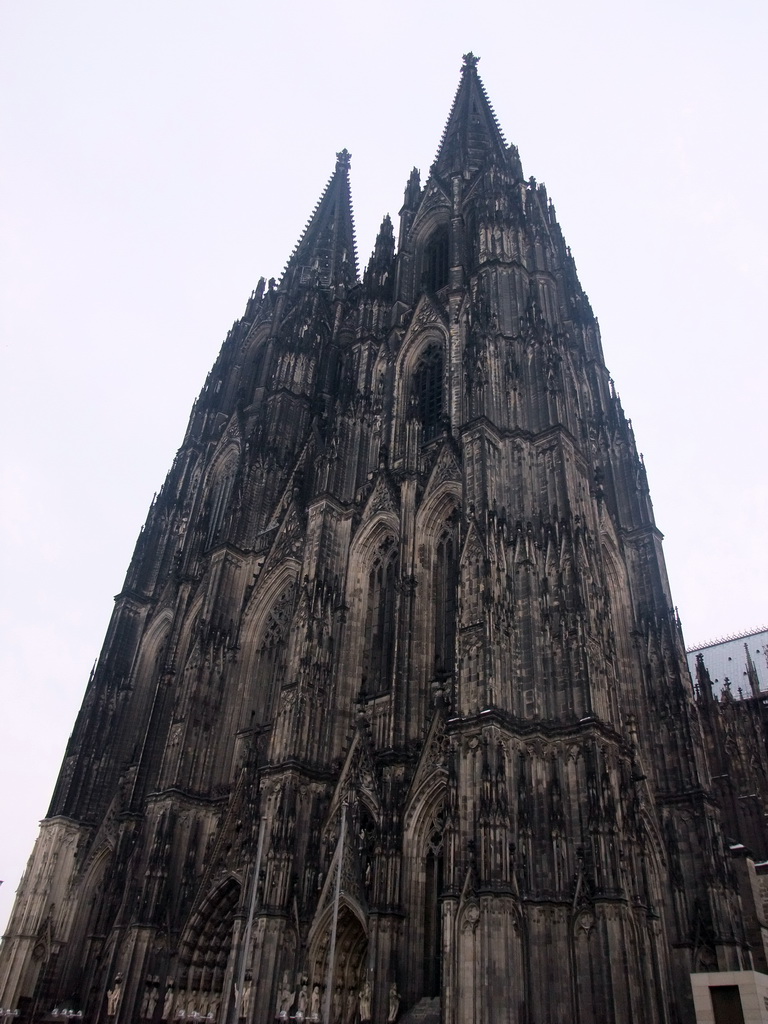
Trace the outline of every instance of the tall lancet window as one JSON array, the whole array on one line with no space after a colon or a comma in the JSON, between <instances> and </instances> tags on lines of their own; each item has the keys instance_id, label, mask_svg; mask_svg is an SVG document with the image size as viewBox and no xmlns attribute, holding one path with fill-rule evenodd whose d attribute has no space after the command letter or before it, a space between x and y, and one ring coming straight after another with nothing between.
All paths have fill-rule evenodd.
<instances>
[{"instance_id":1,"label":"tall lancet window","mask_svg":"<svg viewBox=\"0 0 768 1024\"><path fill-rule=\"evenodd\" d=\"M456 628L457 600L457 568L458 560L457 541L454 528L447 523L439 537L435 554L433 591L434 597L434 669L436 678L453 674Z\"/></svg>"},{"instance_id":2,"label":"tall lancet window","mask_svg":"<svg viewBox=\"0 0 768 1024\"><path fill-rule=\"evenodd\" d=\"M236 465L233 461L220 472L210 493L209 504L209 516L206 546L210 547L220 539L233 489Z\"/></svg>"},{"instance_id":3,"label":"tall lancet window","mask_svg":"<svg viewBox=\"0 0 768 1024\"><path fill-rule=\"evenodd\" d=\"M450 267L449 250L449 235L447 226L439 229L432 235L425 249L424 274L424 284L428 290L435 292L449 283L449 271Z\"/></svg>"},{"instance_id":4,"label":"tall lancet window","mask_svg":"<svg viewBox=\"0 0 768 1024\"><path fill-rule=\"evenodd\" d=\"M296 588L293 582L283 593L270 612L260 646L255 681L255 718L258 723L265 723L271 721L281 687L285 680L289 631L292 617Z\"/></svg>"},{"instance_id":5,"label":"tall lancet window","mask_svg":"<svg viewBox=\"0 0 768 1024\"><path fill-rule=\"evenodd\" d=\"M424 978L424 995L434 997L440 994L440 974L442 957L441 922L441 897L443 889L443 827L442 814L435 819L428 842L425 865L424 936L424 956L423 960Z\"/></svg>"},{"instance_id":6,"label":"tall lancet window","mask_svg":"<svg viewBox=\"0 0 768 1024\"><path fill-rule=\"evenodd\" d=\"M368 574L365 624L362 693L373 696L387 692L390 688L394 663L396 600L398 568L398 554L394 539L388 536L379 546Z\"/></svg>"},{"instance_id":7,"label":"tall lancet window","mask_svg":"<svg viewBox=\"0 0 768 1024\"><path fill-rule=\"evenodd\" d=\"M259 664L260 686L265 692L265 696L271 696L278 691L284 679L286 644L286 639L283 624L272 619L262 642L260 663Z\"/></svg>"},{"instance_id":8,"label":"tall lancet window","mask_svg":"<svg viewBox=\"0 0 768 1024\"><path fill-rule=\"evenodd\" d=\"M413 386L418 418L422 426L423 438L426 442L437 436L440 430L444 410L443 393L443 350L439 343L433 342L425 348L416 366L413 377Z\"/></svg>"}]
</instances>

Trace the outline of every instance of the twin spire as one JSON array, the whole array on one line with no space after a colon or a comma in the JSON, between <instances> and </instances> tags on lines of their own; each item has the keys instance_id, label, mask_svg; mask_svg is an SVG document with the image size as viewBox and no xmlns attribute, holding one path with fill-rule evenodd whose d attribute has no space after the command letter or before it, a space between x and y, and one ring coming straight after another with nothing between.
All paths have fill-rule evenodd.
<instances>
[{"instance_id":1,"label":"twin spire","mask_svg":"<svg viewBox=\"0 0 768 1024\"><path fill-rule=\"evenodd\" d=\"M478 170L494 157L505 163L507 150L505 141L477 70L479 58L471 52L464 55L460 81L431 172L442 177L447 177L454 173L473 172Z\"/></svg>"},{"instance_id":2,"label":"twin spire","mask_svg":"<svg viewBox=\"0 0 768 1024\"><path fill-rule=\"evenodd\" d=\"M281 280L281 286L288 288L297 285L351 288L357 280L357 259L349 177L350 153L345 149L337 154L336 166L288 263ZM457 173L474 173L491 160L507 161L507 147L477 70L478 57L470 52L464 55L460 81L431 172L445 178Z\"/></svg>"},{"instance_id":3,"label":"twin spire","mask_svg":"<svg viewBox=\"0 0 768 1024\"><path fill-rule=\"evenodd\" d=\"M293 285L317 285L325 287L353 286L357 279L357 259L349 177L351 154L345 149L337 154L336 166L285 269L281 284L289 287Z\"/></svg>"}]
</instances>

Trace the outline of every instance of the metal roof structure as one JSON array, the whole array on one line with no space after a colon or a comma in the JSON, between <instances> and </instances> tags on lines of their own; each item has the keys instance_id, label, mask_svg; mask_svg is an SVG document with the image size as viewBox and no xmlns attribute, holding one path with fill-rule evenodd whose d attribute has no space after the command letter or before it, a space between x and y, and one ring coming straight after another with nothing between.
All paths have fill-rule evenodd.
<instances>
[{"instance_id":1,"label":"metal roof structure","mask_svg":"<svg viewBox=\"0 0 768 1024\"><path fill-rule=\"evenodd\" d=\"M713 684L713 692L719 696L725 688L730 689L732 696L738 697L740 689L744 696L753 696L753 690L750 680L751 674L756 680L760 691L768 691L768 626L759 629L715 640L709 643L688 648L686 652L692 677L696 681L696 656L701 655Z\"/></svg>"}]
</instances>

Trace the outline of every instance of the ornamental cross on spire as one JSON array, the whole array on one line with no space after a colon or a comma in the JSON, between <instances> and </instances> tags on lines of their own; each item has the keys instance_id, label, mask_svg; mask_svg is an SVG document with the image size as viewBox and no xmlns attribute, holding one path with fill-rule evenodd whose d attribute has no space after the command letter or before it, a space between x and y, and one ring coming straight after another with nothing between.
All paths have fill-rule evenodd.
<instances>
[{"instance_id":1,"label":"ornamental cross on spire","mask_svg":"<svg viewBox=\"0 0 768 1024\"><path fill-rule=\"evenodd\" d=\"M463 59L462 74L468 69L474 69L476 68L480 58L475 56L471 51L463 55Z\"/></svg>"},{"instance_id":2,"label":"ornamental cross on spire","mask_svg":"<svg viewBox=\"0 0 768 1024\"><path fill-rule=\"evenodd\" d=\"M337 161L336 166L337 170L341 169L342 170L350 168L351 155L346 148L336 154Z\"/></svg>"}]
</instances>

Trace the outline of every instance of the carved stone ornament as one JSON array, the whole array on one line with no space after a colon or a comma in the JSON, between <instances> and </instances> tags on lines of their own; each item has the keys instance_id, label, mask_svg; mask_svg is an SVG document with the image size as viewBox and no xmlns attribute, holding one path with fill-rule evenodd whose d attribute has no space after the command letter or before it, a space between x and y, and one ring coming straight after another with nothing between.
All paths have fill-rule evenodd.
<instances>
[{"instance_id":1,"label":"carved stone ornament","mask_svg":"<svg viewBox=\"0 0 768 1024\"><path fill-rule=\"evenodd\" d=\"M476 900L470 899L465 906L463 911L461 928L463 932L470 931L474 934L480 921L481 913L480 907Z\"/></svg>"}]
</instances>

